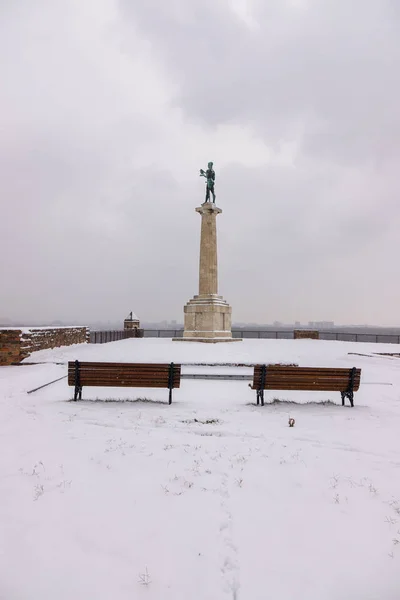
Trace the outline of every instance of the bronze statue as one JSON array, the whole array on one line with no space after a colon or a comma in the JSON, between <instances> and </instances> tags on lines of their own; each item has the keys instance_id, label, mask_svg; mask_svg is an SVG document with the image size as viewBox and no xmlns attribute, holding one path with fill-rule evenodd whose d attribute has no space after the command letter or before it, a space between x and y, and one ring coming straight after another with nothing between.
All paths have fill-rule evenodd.
<instances>
[{"instance_id":1,"label":"bronze statue","mask_svg":"<svg viewBox=\"0 0 400 600\"><path fill-rule=\"evenodd\" d=\"M215 172L213 169L213 162L208 162L208 168L205 172L203 169L200 169L200 176L206 177L206 193L205 202L210 202L210 191L213 197L213 203L215 203L216 196L214 191L215 177Z\"/></svg>"}]
</instances>

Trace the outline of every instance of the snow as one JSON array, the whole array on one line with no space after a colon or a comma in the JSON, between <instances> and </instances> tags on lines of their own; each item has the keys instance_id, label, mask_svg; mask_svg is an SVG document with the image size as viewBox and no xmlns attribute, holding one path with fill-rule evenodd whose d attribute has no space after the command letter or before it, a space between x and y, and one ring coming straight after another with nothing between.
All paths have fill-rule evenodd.
<instances>
[{"instance_id":1,"label":"snow","mask_svg":"<svg viewBox=\"0 0 400 600\"><path fill-rule=\"evenodd\" d=\"M0 368L1 438L0 477L0 598L8 600L132 599L161 600L274 600L359 598L363 600L399 600L400 586L400 359L375 356L376 352L399 352L398 346L306 340L247 340L240 343L212 345L137 338L99 345L79 345L34 353L22 366ZM72 391L65 379L28 396L27 391L66 374L65 362L75 360L205 363L295 362L302 366L354 366L362 368L362 383L353 409L340 406L340 394L313 392L268 392L266 402L276 397L288 401L255 407L255 394L245 381L213 381L183 380L168 407L166 390L83 388L83 402L68 402ZM132 400L128 402L92 402L95 398ZM227 367L201 368L209 372L230 372ZM153 402L134 402L139 397L150 398ZM288 427L289 416L295 418L295 427ZM187 366L182 370L188 373L200 368ZM336 404L317 404L328 399ZM252 372L239 367L231 371Z\"/></svg>"},{"instance_id":2,"label":"snow","mask_svg":"<svg viewBox=\"0 0 400 600\"><path fill-rule=\"evenodd\" d=\"M23 334L27 334L38 331L54 330L59 329L78 329L87 328L86 326L78 325L72 325L70 326L55 326L35 327L37 326L27 327L23 326L19 327L14 326L4 327L0 327L0 331L19 331Z\"/></svg>"},{"instance_id":3,"label":"snow","mask_svg":"<svg viewBox=\"0 0 400 600\"><path fill-rule=\"evenodd\" d=\"M137 321L139 320L137 315L132 311L132 313L130 313L126 319L127 320L132 320Z\"/></svg>"}]
</instances>

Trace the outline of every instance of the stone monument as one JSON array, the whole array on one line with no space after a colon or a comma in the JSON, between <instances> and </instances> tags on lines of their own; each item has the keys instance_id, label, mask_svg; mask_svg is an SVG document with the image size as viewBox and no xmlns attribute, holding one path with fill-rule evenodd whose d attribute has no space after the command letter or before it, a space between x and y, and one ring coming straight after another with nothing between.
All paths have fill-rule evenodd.
<instances>
[{"instance_id":1,"label":"stone monument","mask_svg":"<svg viewBox=\"0 0 400 600\"><path fill-rule=\"evenodd\" d=\"M184 330L182 338L173 338L177 341L191 341L215 343L220 342L242 341L237 338L232 338L231 323L231 314L232 310L228 303L218 293L218 270L216 217L223 211L216 206L214 185L215 179L215 173L213 169L213 163L209 161L207 171L200 169L200 176L206 177L206 198L203 204L195 209L201 216L201 228L199 274L199 293L192 298L184 307ZM210 192L214 200L210 201Z\"/></svg>"}]
</instances>

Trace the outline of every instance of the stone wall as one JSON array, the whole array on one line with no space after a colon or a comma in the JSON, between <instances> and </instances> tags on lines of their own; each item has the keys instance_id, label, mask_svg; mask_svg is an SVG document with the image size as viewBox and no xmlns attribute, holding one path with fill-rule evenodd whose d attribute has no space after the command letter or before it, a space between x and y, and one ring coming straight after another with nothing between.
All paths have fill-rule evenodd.
<instances>
[{"instance_id":1,"label":"stone wall","mask_svg":"<svg viewBox=\"0 0 400 600\"><path fill-rule=\"evenodd\" d=\"M294 339L319 339L319 331L315 330L294 330Z\"/></svg>"},{"instance_id":2,"label":"stone wall","mask_svg":"<svg viewBox=\"0 0 400 600\"><path fill-rule=\"evenodd\" d=\"M57 327L55 328L38 328L0 329L0 366L18 364L34 352L45 349L50 349L62 346L84 343L88 342L88 328L84 327Z\"/></svg>"},{"instance_id":3,"label":"stone wall","mask_svg":"<svg viewBox=\"0 0 400 600\"><path fill-rule=\"evenodd\" d=\"M9 365L20 362L20 341L21 331L19 330L8 329L6 330L0 329L0 366Z\"/></svg>"},{"instance_id":4,"label":"stone wall","mask_svg":"<svg viewBox=\"0 0 400 600\"><path fill-rule=\"evenodd\" d=\"M139 329L140 327L140 321L137 319L125 319L124 322L124 330Z\"/></svg>"}]
</instances>

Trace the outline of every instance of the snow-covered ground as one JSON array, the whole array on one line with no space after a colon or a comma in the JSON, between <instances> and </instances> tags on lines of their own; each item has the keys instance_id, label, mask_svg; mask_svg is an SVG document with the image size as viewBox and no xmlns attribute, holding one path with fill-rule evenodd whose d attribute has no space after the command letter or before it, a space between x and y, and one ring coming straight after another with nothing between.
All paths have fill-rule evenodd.
<instances>
[{"instance_id":1,"label":"snow-covered ground","mask_svg":"<svg viewBox=\"0 0 400 600\"><path fill-rule=\"evenodd\" d=\"M232 344L208 345L149 339L132 339L101 345L82 345L37 353L25 362L44 363L0 368L0 600L235 600L398 600L400 596L400 358L372 356L374 352L399 352L399 346L303 340L251 340ZM168 390L103 389L83 388L84 402L69 402L72 392L65 379L29 395L26 391L66 374L66 360L86 360L140 362L295 362L302 366L362 367L362 383L353 408L340 406L340 394L280 392L266 393L266 402L276 397L290 401L257 407L247 381L183 381L170 406L166 405ZM147 397L155 402L91 402L96 398L133 399ZM295 428L288 428L288 417L295 417ZM317 404L330 398L335 404ZM183 372L194 372L196 367L186 367Z\"/></svg>"}]
</instances>

